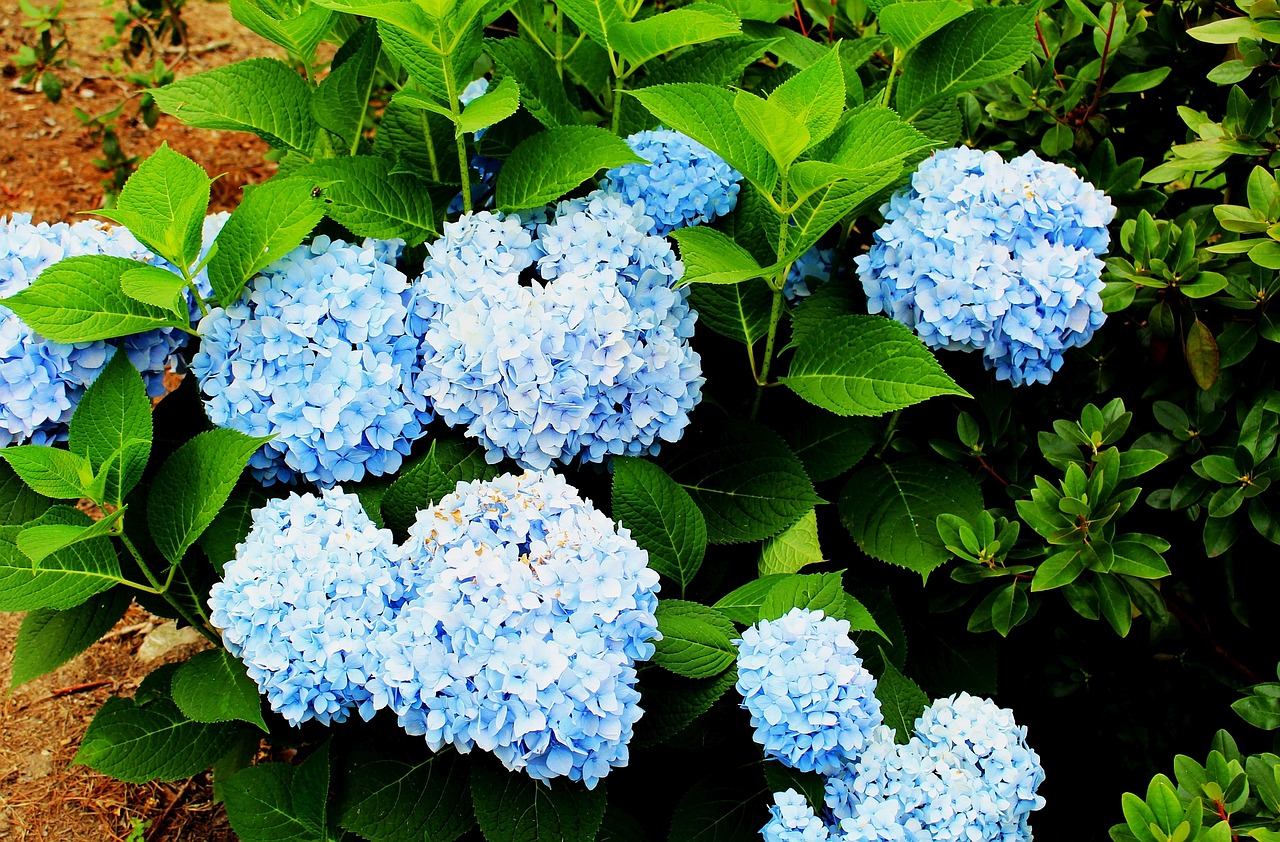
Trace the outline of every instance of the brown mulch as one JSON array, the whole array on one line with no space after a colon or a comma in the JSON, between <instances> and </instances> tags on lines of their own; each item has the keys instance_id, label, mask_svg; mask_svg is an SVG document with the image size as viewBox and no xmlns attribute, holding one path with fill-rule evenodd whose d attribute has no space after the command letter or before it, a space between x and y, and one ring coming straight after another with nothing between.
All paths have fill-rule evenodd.
<instances>
[{"instance_id":1,"label":"brown mulch","mask_svg":"<svg viewBox=\"0 0 1280 842\"><path fill-rule=\"evenodd\" d=\"M112 695L131 695L141 679L161 662L189 657L195 646L178 647L153 662L138 658L138 649L158 622L135 605L112 631L83 654L51 674L8 692L10 662L22 615L0 613L0 842L125 842L235 842L222 808L214 803L209 775L165 784L132 785L118 782L71 763L87 726L102 703ZM0 5L0 217L30 212L36 221L72 220L77 213L102 207L104 173L92 163L102 152L72 111L76 106L92 115L107 112L127 96L133 97L118 125L121 145L127 155L147 155L163 142L197 161L216 177L211 210L228 210L238 203L243 185L267 179L276 166L262 160L268 146L248 134L191 129L166 116L151 130L135 117L137 91L113 76L107 66L117 53L100 51L101 40L112 31L112 7L99 0L67 0L64 12L75 66L61 73L65 87L61 103L52 104L40 93L20 89L11 59L26 36L17 2ZM273 46L234 23L225 3L189 0L182 13L189 26L191 52L163 56L180 77L253 56L277 54Z\"/></svg>"}]
</instances>

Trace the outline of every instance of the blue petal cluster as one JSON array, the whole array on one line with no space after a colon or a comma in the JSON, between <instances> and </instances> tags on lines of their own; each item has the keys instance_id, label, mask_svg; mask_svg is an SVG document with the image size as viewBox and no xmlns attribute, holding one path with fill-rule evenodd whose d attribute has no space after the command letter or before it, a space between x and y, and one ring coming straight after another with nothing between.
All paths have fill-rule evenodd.
<instances>
[{"instance_id":1,"label":"blue petal cluster","mask_svg":"<svg viewBox=\"0 0 1280 842\"><path fill-rule=\"evenodd\" d=\"M766 842L826 842L830 837L829 829L817 815L804 796L791 788L783 792L773 794L775 803L770 808L771 819L760 832Z\"/></svg>"},{"instance_id":2,"label":"blue petal cluster","mask_svg":"<svg viewBox=\"0 0 1280 842\"><path fill-rule=\"evenodd\" d=\"M344 721L357 708L366 719L373 714L369 678L376 662L370 645L387 633L393 612L403 600L403 586L398 575L399 550L389 530L378 529L364 511L358 497L332 488L318 496L291 494L254 511L250 531L210 593L211 623L220 630L227 649L245 662L248 672L272 707L294 725L313 719L325 724Z\"/></svg>"},{"instance_id":3,"label":"blue petal cluster","mask_svg":"<svg viewBox=\"0 0 1280 842\"><path fill-rule=\"evenodd\" d=\"M736 204L742 176L716 153L684 134L672 130L661 129L640 132L627 137L627 142L635 152L650 163L633 163L609 170L600 184L601 188L620 195L628 203L642 208L654 222L652 229L645 232L663 236L677 228L709 222L732 211Z\"/></svg>"},{"instance_id":4,"label":"blue petal cluster","mask_svg":"<svg viewBox=\"0 0 1280 842\"><path fill-rule=\"evenodd\" d=\"M775 621L763 620L745 630L738 644L738 691L743 697L743 707L750 711L755 740L763 745L767 754L800 771L834 775L856 759L867 747L872 730L883 722L879 699L874 695L875 679L863 666L855 643L849 637L849 621L824 616L823 612L796 608Z\"/></svg>"},{"instance_id":5,"label":"blue petal cluster","mask_svg":"<svg viewBox=\"0 0 1280 842\"><path fill-rule=\"evenodd\" d=\"M826 805L839 829L836 838L857 842L954 842L1019 842L1032 839L1029 813L1042 807L1045 799L1035 793L1045 777L1037 754L1026 745L1026 729L1017 726L1011 713L989 701L962 694L934 702L917 720L914 735L906 745L895 745L891 729L879 728L871 747L854 765L826 781Z\"/></svg>"},{"instance_id":6,"label":"blue petal cluster","mask_svg":"<svg viewBox=\"0 0 1280 842\"><path fill-rule=\"evenodd\" d=\"M252 435L275 436L251 458L251 472L265 484L295 482L299 477L326 486L394 472L432 417L426 405L410 396L418 355L418 339L407 329L409 280L385 259L397 249L368 239L362 246L320 236L284 256L250 281L245 296L231 305L214 309L200 323L201 347L191 363L206 397L206 410L213 423Z\"/></svg>"},{"instance_id":7,"label":"blue petal cluster","mask_svg":"<svg viewBox=\"0 0 1280 842\"><path fill-rule=\"evenodd\" d=\"M531 472L462 484L431 509L419 513L403 551L400 572L407 596L388 633L372 642L380 659L371 685L375 707L390 707L408 733L423 735L434 750L450 743L463 753L475 746L494 753L509 770L524 770L539 781L565 776L591 787L613 767L626 765L633 726L641 714L634 662L650 658L655 648L658 575L647 566L647 553L557 475Z\"/></svg>"},{"instance_id":8,"label":"blue petal cluster","mask_svg":"<svg viewBox=\"0 0 1280 842\"><path fill-rule=\"evenodd\" d=\"M792 265L785 282L783 292L788 301L794 304L808 297L814 291L810 286L811 282L817 285L824 284L830 280L833 271L835 255L835 249L822 249L816 245L800 256Z\"/></svg>"},{"instance_id":9,"label":"blue petal cluster","mask_svg":"<svg viewBox=\"0 0 1280 842\"><path fill-rule=\"evenodd\" d=\"M881 210L886 220L869 252L855 259L871 313L883 312L908 325L932 348L982 351L985 366L1016 386L1049 382L1068 349L1086 344L1103 321L1101 259L1110 241L1106 227L1116 213L1108 197L1064 166L1041 160L1031 152L1006 163L998 153L961 148L940 151L920 165L909 188L895 195Z\"/></svg>"},{"instance_id":10,"label":"blue petal cluster","mask_svg":"<svg viewBox=\"0 0 1280 842\"><path fill-rule=\"evenodd\" d=\"M55 343L35 333L8 308L0 303L0 446L26 442L45 444L66 439L68 423L86 387L93 382L117 349L122 347L143 377L152 398L164 394L163 378L166 366L176 365L175 353L186 344L189 334L174 328L157 329L115 340L69 344ZM124 228L107 226L93 221L32 224L30 215L20 214L0 219L0 299L28 288L45 268L67 257L86 255L114 255L169 266L150 252ZM226 215L208 217L205 226L205 246L211 243ZM207 286L207 278L196 279Z\"/></svg>"},{"instance_id":11,"label":"blue petal cluster","mask_svg":"<svg viewBox=\"0 0 1280 842\"><path fill-rule=\"evenodd\" d=\"M642 210L605 191L597 191L585 198L562 203L548 220L536 223L479 211L446 225L444 236L430 247L422 278L415 283L412 326L423 333L423 362L414 390L450 425L462 426L483 444L492 463L508 455L524 467L541 470L556 462L600 461L607 455L655 454L661 441L677 441L702 393L701 360L688 344L696 317L683 290L673 288L684 271L666 239L643 233L652 225Z\"/></svg>"}]
</instances>

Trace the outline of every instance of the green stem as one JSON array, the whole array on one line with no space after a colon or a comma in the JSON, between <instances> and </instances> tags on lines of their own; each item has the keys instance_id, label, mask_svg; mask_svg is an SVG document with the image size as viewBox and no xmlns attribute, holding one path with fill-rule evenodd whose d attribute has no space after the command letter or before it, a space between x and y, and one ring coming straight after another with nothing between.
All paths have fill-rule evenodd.
<instances>
[{"instance_id":1,"label":"green stem","mask_svg":"<svg viewBox=\"0 0 1280 842\"><path fill-rule=\"evenodd\" d=\"M561 81L563 81L564 71L564 62L566 58L563 46L563 25L562 12L558 6L556 8L554 25L556 46L555 51L555 61L557 74Z\"/></svg>"},{"instance_id":2,"label":"green stem","mask_svg":"<svg viewBox=\"0 0 1280 842\"><path fill-rule=\"evenodd\" d=\"M619 134L620 128L620 121L623 99L622 94L624 90L625 75L615 66L615 71L616 85L613 95L613 108L611 124L612 131L615 135Z\"/></svg>"},{"instance_id":3,"label":"green stem","mask_svg":"<svg viewBox=\"0 0 1280 842\"><path fill-rule=\"evenodd\" d=\"M899 422L902 410L897 410L891 416L885 429L881 446L875 454L878 459L889 446L893 435Z\"/></svg>"},{"instance_id":4,"label":"green stem","mask_svg":"<svg viewBox=\"0 0 1280 842\"><path fill-rule=\"evenodd\" d=\"M889 74L882 97L882 105L889 108L890 106L894 84L898 67L905 55L901 50L895 47L889 71Z\"/></svg>"},{"instance_id":5,"label":"green stem","mask_svg":"<svg viewBox=\"0 0 1280 842\"><path fill-rule=\"evenodd\" d=\"M165 587L161 585L158 579L151 571L134 544L122 530L117 535L131 555L144 576L158 595L163 595L165 591Z\"/></svg>"},{"instance_id":6,"label":"green stem","mask_svg":"<svg viewBox=\"0 0 1280 842\"><path fill-rule=\"evenodd\" d=\"M195 622L178 602L168 595L168 589L173 580L177 565L172 566L166 582L162 585L146 563L137 548L122 529L117 535L131 555L139 568L152 587L151 592L164 597L174 609L181 618L212 642L220 646L221 641L218 635L211 630L206 619ZM200 610L197 599L197 612Z\"/></svg>"},{"instance_id":7,"label":"green stem","mask_svg":"<svg viewBox=\"0 0 1280 842\"><path fill-rule=\"evenodd\" d=\"M775 286L773 290L773 300L763 360L757 380L757 388L750 416L753 421L757 417L761 403L764 389L768 385L768 378L773 357L778 325L782 314L783 292L781 286Z\"/></svg>"},{"instance_id":8,"label":"green stem","mask_svg":"<svg viewBox=\"0 0 1280 842\"><path fill-rule=\"evenodd\" d=\"M469 213L473 210L470 186L470 176L466 148L465 134L455 129L455 134L461 182L461 191L464 213ZM446 74L446 88L449 104L454 120L455 128L461 113L461 108L451 74Z\"/></svg>"}]
</instances>

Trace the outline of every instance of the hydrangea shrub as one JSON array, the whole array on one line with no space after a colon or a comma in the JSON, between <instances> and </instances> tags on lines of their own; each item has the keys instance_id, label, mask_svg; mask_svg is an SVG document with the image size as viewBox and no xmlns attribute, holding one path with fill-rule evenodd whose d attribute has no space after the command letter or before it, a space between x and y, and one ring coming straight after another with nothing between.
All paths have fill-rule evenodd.
<instances>
[{"instance_id":1,"label":"hydrangea shrub","mask_svg":"<svg viewBox=\"0 0 1280 842\"><path fill-rule=\"evenodd\" d=\"M1032 827L1099 837L1116 818L1097 806L1163 762L1175 739L1243 688L1233 708L1261 730L1279 727L1268 642L1280 631L1269 605L1280 417L1274 355L1280 212L1271 7L1092 4L458 3L241 2L235 18L286 52L192 75L151 92L159 108L196 128L250 131L270 145L280 170L226 214L208 215L212 173L164 145L138 168L102 221L34 221L11 209L0 224L0 610L27 612L13 653L15 685L57 668L121 615L130 601L199 631L210 647L103 706L79 746L77 762L125 781L179 780L211 769L232 826L243 840L894 840L1030 840ZM1219 739L1205 766L1186 762L1125 802L1116 840L1266 838L1280 831L1272 756Z\"/></svg>"}]
</instances>

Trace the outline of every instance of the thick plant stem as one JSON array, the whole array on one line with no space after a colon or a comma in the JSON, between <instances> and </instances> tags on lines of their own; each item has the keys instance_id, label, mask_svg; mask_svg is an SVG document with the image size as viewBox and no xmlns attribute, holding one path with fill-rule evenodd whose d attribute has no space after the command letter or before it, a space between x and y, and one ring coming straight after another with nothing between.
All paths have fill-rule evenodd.
<instances>
[{"instance_id":1,"label":"thick plant stem","mask_svg":"<svg viewBox=\"0 0 1280 842\"><path fill-rule=\"evenodd\" d=\"M202 618L194 621L179 603L168 595L168 590L173 578L173 569L163 586L151 570L134 544L122 530L117 536L122 542L149 583L156 594L164 597L182 619L215 644L221 646L221 641L218 635L212 631Z\"/></svg>"},{"instance_id":2,"label":"thick plant stem","mask_svg":"<svg viewBox=\"0 0 1280 842\"><path fill-rule=\"evenodd\" d=\"M616 87L613 96L613 111L612 116L611 129L614 134L619 134L620 126L620 119L623 100L622 93L624 89L624 81L623 77L620 73L616 78Z\"/></svg>"},{"instance_id":3,"label":"thick plant stem","mask_svg":"<svg viewBox=\"0 0 1280 842\"><path fill-rule=\"evenodd\" d=\"M782 287L776 285L773 290L773 298L769 325L763 359L757 379L757 388L750 416L753 421L758 414L764 390L768 383L768 378L773 357L778 326L780 322L782 313L783 293Z\"/></svg>"},{"instance_id":4,"label":"thick plant stem","mask_svg":"<svg viewBox=\"0 0 1280 842\"><path fill-rule=\"evenodd\" d=\"M461 183L461 192L464 213L470 213L473 209L472 197L470 187L470 175L467 155L465 134L457 129L458 120L462 112L458 94L453 83L452 76L446 74L446 90L455 128L455 135Z\"/></svg>"},{"instance_id":5,"label":"thick plant stem","mask_svg":"<svg viewBox=\"0 0 1280 842\"><path fill-rule=\"evenodd\" d=\"M885 88L883 92L881 104L885 107L890 107L895 79L900 62L906 55L895 47Z\"/></svg>"}]
</instances>

